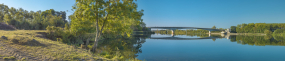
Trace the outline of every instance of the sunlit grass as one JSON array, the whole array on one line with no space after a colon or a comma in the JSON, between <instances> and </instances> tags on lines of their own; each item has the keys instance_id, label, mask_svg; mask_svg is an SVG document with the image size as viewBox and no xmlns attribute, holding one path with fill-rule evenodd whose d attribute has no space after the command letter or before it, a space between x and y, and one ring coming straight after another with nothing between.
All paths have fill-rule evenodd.
<instances>
[{"instance_id":1,"label":"sunlit grass","mask_svg":"<svg viewBox=\"0 0 285 61\"><path fill-rule=\"evenodd\" d=\"M3 57L4 60L11 59L15 59L15 57L13 56L9 56L11 57Z\"/></svg>"},{"instance_id":2,"label":"sunlit grass","mask_svg":"<svg viewBox=\"0 0 285 61\"><path fill-rule=\"evenodd\" d=\"M94 57L97 57L87 50L78 48L74 46L65 44L61 42L53 41L49 39L38 37L35 36L40 36L41 34L36 33L39 32L47 32L44 30L22 30L10 31L0 30L0 36L4 36L8 37L8 40L6 40L0 41L16 49L18 49L27 53L35 57L37 57L49 59L55 59L72 60L85 59L87 60L94 59ZM15 39L20 41L18 42L26 43L26 42L30 44L24 45L26 44L21 44L13 43L11 40ZM33 40L33 39L40 43L35 45L31 44L29 41Z\"/></svg>"}]
</instances>

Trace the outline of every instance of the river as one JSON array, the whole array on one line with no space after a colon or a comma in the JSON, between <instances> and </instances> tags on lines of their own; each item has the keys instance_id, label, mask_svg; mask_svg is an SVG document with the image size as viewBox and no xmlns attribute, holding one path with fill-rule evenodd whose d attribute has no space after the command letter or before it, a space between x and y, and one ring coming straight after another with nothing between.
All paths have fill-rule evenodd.
<instances>
[{"instance_id":1,"label":"river","mask_svg":"<svg viewBox=\"0 0 285 61\"><path fill-rule=\"evenodd\" d=\"M106 57L113 58L116 56L123 60L134 59L150 61L284 61L285 49L284 50L285 43L283 39L281 38L270 36L244 36L240 35L236 36L232 35L227 37L225 37L218 35L211 35L209 39L209 35L205 34L201 35L175 35L174 37L170 35L152 34L152 35L145 37L135 37L131 39L126 40L124 39L119 39L108 41L101 42L101 48L98 49L102 51L100 54Z\"/></svg>"}]
</instances>

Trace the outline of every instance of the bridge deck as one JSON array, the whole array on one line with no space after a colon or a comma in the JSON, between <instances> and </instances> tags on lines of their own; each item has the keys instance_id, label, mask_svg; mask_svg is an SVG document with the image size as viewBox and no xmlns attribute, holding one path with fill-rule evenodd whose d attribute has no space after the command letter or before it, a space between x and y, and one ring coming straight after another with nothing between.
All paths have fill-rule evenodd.
<instances>
[{"instance_id":1,"label":"bridge deck","mask_svg":"<svg viewBox=\"0 0 285 61\"><path fill-rule=\"evenodd\" d=\"M220 29L204 28L192 27L147 27L149 28L153 29L151 28L158 29L169 29L173 30L180 29L200 29L212 31L224 31Z\"/></svg>"}]
</instances>

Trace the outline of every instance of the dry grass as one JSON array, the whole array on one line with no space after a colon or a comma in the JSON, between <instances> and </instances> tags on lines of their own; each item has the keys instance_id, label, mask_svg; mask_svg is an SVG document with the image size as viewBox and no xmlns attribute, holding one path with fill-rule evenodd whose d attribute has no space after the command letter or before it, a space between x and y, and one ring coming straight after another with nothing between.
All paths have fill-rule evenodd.
<instances>
[{"instance_id":1,"label":"dry grass","mask_svg":"<svg viewBox=\"0 0 285 61\"><path fill-rule=\"evenodd\" d=\"M37 36L41 36L43 35L38 33L43 32L47 32L44 30L20 30L10 31L0 30L0 36L4 36L8 37L8 40L6 40L0 41L1 42L4 44L6 44L14 48L29 54L33 56L42 58L43 59L51 59L68 60L77 60L81 59L88 60L94 60L99 58L98 56L94 55L90 52L86 51L88 50L78 48L73 46L62 43L61 42L53 41L52 40L41 37L35 37Z\"/></svg>"},{"instance_id":2,"label":"dry grass","mask_svg":"<svg viewBox=\"0 0 285 61\"><path fill-rule=\"evenodd\" d=\"M9 56L11 57L6 57L2 58L5 60L10 59L15 59L15 57L13 56Z\"/></svg>"}]
</instances>

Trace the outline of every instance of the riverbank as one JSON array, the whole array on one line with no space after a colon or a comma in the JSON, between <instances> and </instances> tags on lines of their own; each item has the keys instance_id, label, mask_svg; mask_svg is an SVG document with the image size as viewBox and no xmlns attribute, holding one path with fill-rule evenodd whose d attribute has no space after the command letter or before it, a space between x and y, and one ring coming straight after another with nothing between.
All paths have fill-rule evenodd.
<instances>
[{"instance_id":1,"label":"riverbank","mask_svg":"<svg viewBox=\"0 0 285 61\"><path fill-rule=\"evenodd\" d=\"M0 61L10 60L15 61L13 60L18 60L37 61L41 61L45 60L50 61L60 61L64 60L71 61L87 61L92 60L90 61L97 60L105 60L105 58L103 58L92 53L87 50L80 48L76 46L70 45L60 42L55 41L47 38L45 34L48 31L44 30L12 30L14 31L8 30L10 31L4 30L0 30L0 37L1 35L0 42Z\"/></svg>"}]
</instances>

